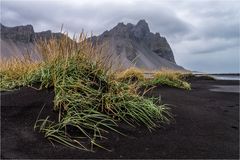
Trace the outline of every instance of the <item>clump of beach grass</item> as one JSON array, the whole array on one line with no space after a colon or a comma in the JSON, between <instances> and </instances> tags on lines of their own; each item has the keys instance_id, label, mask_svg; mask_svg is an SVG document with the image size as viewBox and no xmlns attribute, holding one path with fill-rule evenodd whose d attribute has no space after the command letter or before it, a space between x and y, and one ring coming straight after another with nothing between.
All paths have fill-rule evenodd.
<instances>
[{"instance_id":1,"label":"clump of beach grass","mask_svg":"<svg viewBox=\"0 0 240 160\"><path fill-rule=\"evenodd\" d=\"M213 76L206 74L201 75L197 76L201 79L208 80L216 80Z\"/></svg>"},{"instance_id":2,"label":"clump of beach grass","mask_svg":"<svg viewBox=\"0 0 240 160\"><path fill-rule=\"evenodd\" d=\"M144 73L143 71L135 67L131 67L121 72L117 73L117 75L116 75L118 80L123 82L132 83L137 82L141 82L145 80Z\"/></svg>"},{"instance_id":3,"label":"clump of beach grass","mask_svg":"<svg viewBox=\"0 0 240 160\"><path fill-rule=\"evenodd\" d=\"M178 78L184 81L188 81L196 77L195 75L190 72L185 72L187 73L183 72L184 73L179 72L178 74Z\"/></svg>"},{"instance_id":4,"label":"clump of beach grass","mask_svg":"<svg viewBox=\"0 0 240 160\"><path fill-rule=\"evenodd\" d=\"M164 85L172 87L180 88L183 89L190 90L191 88L190 84L186 81L185 81L188 76L188 73L182 73L177 71L165 70L160 70L162 71L158 71L153 74L153 77L147 80L144 85L147 86L155 86Z\"/></svg>"},{"instance_id":5,"label":"clump of beach grass","mask_svg":"<svg viewBox=\"0 0 240 160\"><path fill-rule=\"evenodd\" d=\"M57 142L69 147L80 149L88 151L93 151L94 146L105 148L100 143L100 139L107 138L102 134L112 131L122 134L117 129L118 123L122 122L131 126L144 125L150 130L158 126L160 122L169 122L171 115L167 106L155 102L159 99L153 98L147 98L137 92L137 86L119 80L111 70L111 64L105 62L110 62L109 57L105 57L101 54L99 49L93 47L86 39L85 35L81 34L78 39L74 38L72 40L65 36L60 39L43 40L38 42L39 60L29 60L28 63L22 63L20 59L13 61L8 61L3 70L1 68L1 90L8 90L23 86L30 86L37 83L41 85L39 89L49 88L53 88L55 93L53 110L58 111L58 120L53 120L48 116L44 119L37 119L34 129L40 131L48 140ZM69 132L69 128L74 128L74 135ZM85 143L84 139L91 143L90 145Z\"/></svg>"},{"instance_id":6,"label":"clump of beach grass","mask_svg":"<svg viewBox=\"0 0 240 160\"><path fill-rule=\"evenodd\" d=\"M0 86L0 90L2 91L6 91L11 90L17 87L25 86L35 81L34 71L39 68L40 64L40 63L36 61L32 61L31 59L23 58L10 58L12 59L4 60L2 59L0 62L0 79L1 77Z\"/></svg>"}]
</instances>

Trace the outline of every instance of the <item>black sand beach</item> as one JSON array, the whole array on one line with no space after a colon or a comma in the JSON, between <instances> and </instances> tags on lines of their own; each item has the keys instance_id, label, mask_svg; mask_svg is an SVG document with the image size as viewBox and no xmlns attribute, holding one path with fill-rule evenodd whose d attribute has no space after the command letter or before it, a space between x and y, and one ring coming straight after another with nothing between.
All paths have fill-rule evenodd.
<instances>
[{"instance_id":1,"label":"black sand beach","mask_svg":"<svg viewBox=\"0 0 240 160\"><path fill-rule=\"evenodd\" d=\"M110 152L97 148L94 153L71 149L55 143L55 147L49 142L39 133L33 130L33 126L40 111L43 105L46 104L43 111L42 115L46 115L49 111L51 114L53 93L51 90L38 91L31 88L23 88L17 91L11 92L1 92L1 158L39 158L47 158L64 159L75 158L79 159L84 158L90 158L94 159L101 158L155 158L159 159L164 158L172 158L176 159L181 158L196 158L239 159L239 92L215 92L208 90L217 85L232 86L239 87L239 81L223 81L199 80L192 80L192 90L188 91L172 88L162 87L156 88L149 94L156 97L161 96L163 103L170 104L175 118L175 121L170 124L166 124L152 132L143 127L132 128L121 126L121 130L129 136L125 137L115 133L108 133L108 140L104 141L105 146L113 150Z\"/></svg>"}]
</instances>

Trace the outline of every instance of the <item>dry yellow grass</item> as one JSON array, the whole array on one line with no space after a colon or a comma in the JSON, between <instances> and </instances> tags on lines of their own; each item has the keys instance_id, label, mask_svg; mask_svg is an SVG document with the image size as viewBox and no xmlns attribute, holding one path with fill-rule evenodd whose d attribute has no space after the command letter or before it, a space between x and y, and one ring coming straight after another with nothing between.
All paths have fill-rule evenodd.
<instances>
[{"instance_id":1,"label":"dry yellow grass","mask_svg":"<svg viewBox=\"0 0 240 160\"><path fill-rule=\"evenodd\" d=\"M145 80L144 75L144 71L140 69L134 67L130 67L132 68L129 68L119 73L118 72L116 76L118 80L126 82L136 82L143 81Z\"/></svg>"},{"instance_id":2,"label":"dry yellow grass","mask_svg":"<svg viewBox=\"0 0 240 160\"><path fill-rule=\"evenodd\" d=\"M0 90L4 91L15 88L15 87L20 86L28 85L28 82L31 81L31 75L33 75L35 71L39 68L40 64L41 63L37 61L33 61L29 59L15 58L10 58L12 59L4 60L2 59L0 62L0 76L1 80L0 85Z\"/></svg>"}]
</instances>

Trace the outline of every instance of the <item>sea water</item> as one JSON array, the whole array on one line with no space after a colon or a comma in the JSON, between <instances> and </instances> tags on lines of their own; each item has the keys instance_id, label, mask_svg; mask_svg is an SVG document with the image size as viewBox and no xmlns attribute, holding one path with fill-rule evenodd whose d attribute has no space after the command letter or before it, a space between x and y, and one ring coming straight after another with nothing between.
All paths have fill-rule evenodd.
<instances>
[{"instance_id":1,"label":"sea water","mask_svg":"<svg viewBox=\"0 0 240 160\"><path fill-rule=\"evenodd\" d=\"M195 75L200 75L198 76L204 75L208 75L218 80L239 80L240 82L240 73L206 73L195 71L191 72Z\"/></svg>"},{"instance_id":2,"label":"sea water","mask_svg":"<svg viewBox=\"0 0 240 160\"><path fill-rule=\"evenodd\" d=\"M218 80L240 80L240 75L238 74L208 74Z\"/></svg>"}]
</instances>

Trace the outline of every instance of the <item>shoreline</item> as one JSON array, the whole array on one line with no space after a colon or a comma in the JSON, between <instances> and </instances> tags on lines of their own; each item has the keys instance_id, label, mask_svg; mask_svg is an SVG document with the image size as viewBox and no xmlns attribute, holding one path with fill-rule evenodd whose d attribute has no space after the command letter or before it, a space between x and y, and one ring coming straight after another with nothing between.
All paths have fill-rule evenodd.
<instances>
[{"instance_id":1,"label":"shoreline","mask_svg":"<svg viewBox=\"0 0 240 160\"><path fill-rule=\"evenodd\" d=\"M146 95L148 96L161 97L163 104L169 104L175 119L171 124L164 124L150 133L145 127L140 126L135 128L128 127L120 124L119 129L127 134L127 137L114 133L107 134L108 140L104 140L103 144L108 148L113 150L110 152L96 148L95 153L80 151L75 149L71 149L55 143L55 148L39 133L33 131L33 126L36 120L38 114L44 104L46 104L42 113L44 116L51 112L51 116L54 116L52 110L52 100L54 95L53 91L47 89L40 91L25 87L11 93L1 94L1 158L54 158L58 159L65 158L126 158L193 158L239 158L239 93L223 92L217 92L209 91L216 85L234 86L239 85L239 81L215 80L191 80L192 90L188 91L174 88L164 87L157 87Z\"/></svg>"},{"instance_id":2,"label":"shoreline","mask_svg":"<svg viewBox=\"0 0 240 160\"><path fill-rule=\"evenodd\" d=\"M236 81L234 80L240 81L240 73L205 73L207 74L201 73L192 73L196 76L198 76L198 77L207 75L216 79L217 80L232 80Z\"/></svg>"}]
</instances>

